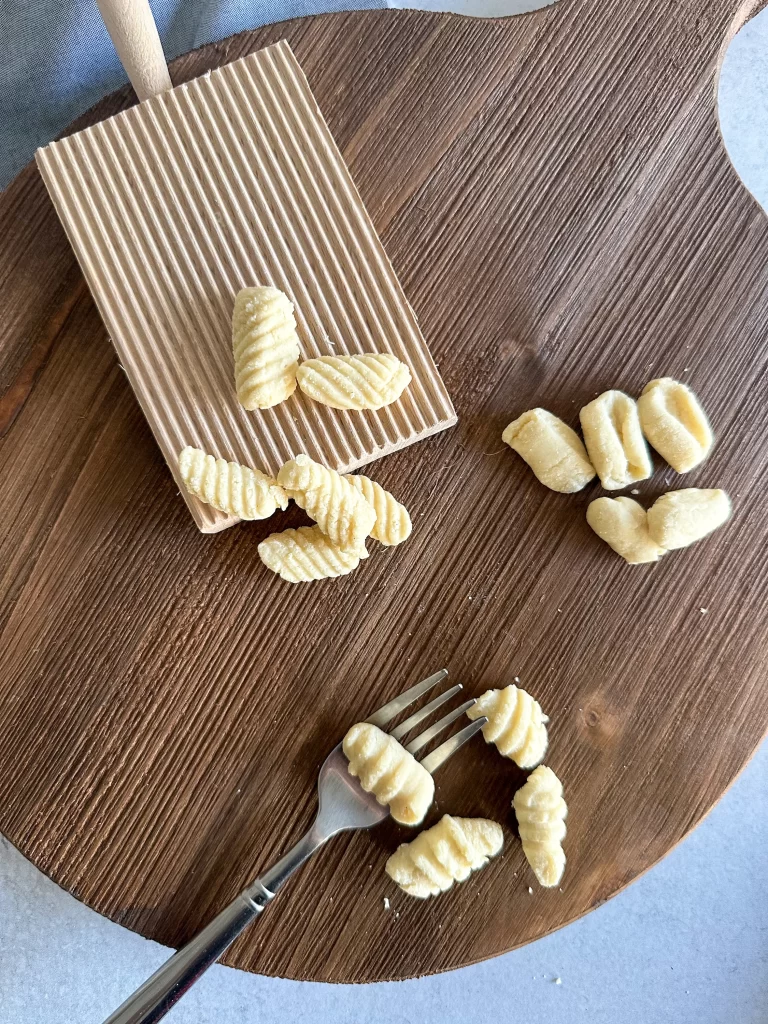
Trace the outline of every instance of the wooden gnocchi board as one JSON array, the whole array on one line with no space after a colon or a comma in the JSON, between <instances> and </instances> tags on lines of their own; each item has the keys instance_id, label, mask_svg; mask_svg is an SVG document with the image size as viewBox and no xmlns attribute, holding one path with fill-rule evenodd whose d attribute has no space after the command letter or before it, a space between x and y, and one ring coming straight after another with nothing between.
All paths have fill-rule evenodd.
<instances>
[{"instance_id":1,"label":"wooden gnocchi board","mask_svg":"<svg viewBox=\"0 0 768 1024\"><path fill-rule=\"evenodd\" d=\"M0 439L0 830L36 864L80 899L124 925L171 945L183 942L303 830L312 816L316 768L346 728L400 689L444 664L471 694L519 677L552 717L550 764L564 779L570 811L563 890L537 889L514 836L509 801L523 774L478 740L438 774L435 811L494 817L506 825L506 852L481 875L437 900L418 903L396 893L383 875L384 860L406 833L393 826L334 840L226 956L229 964L269 974L340 982L398 978L457 967L531 941L596 907L667 853L705 814L751 756L768 722L764 469L768 455L768 222L730 166L717 130L714 87L725 43L751 10L736 0L564 0L549 9L503 22L399 11L326 15L250 32L185 56L171 67L177 84L286 37L295 51L420 321L460 415L459 426L378 462L374 476L409 504L416 528L410 542L392 551L379 550L344 580L293 588L266 573L256 546L275 526L301 523L301 512L203 537L194 528L118 362L36 169L28 167L0 198L0 272L2 276ZM575 425L578 407L609 386L635 393L662 372L691 382L713 420L719 439L711 460L684 479L662 468L640 488L643 503L676 485L723 486L735 499L734 521L709 540L651 566L627 567L593 536L583 515L598 486L570 497L546 491L499 439L504 425L526 407L542 404ZM79 124L93 123L133 102L127 89L106 99Z\"/></svg>"}]
</instances>

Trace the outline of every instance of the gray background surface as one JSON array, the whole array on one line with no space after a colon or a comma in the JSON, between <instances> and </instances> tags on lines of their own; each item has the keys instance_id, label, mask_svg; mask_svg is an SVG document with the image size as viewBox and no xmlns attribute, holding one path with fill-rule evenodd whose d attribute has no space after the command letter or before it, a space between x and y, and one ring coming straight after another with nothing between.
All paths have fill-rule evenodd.
<instances>
[{"instance_id":1,"label":"gray background surface","mask_svg":"<svg viewBox=\"0 0 768 1024\"><path fill-rule=\"evenodd\" d=\"M352 987L297 983L263 978L216 966L166 1019L177 1024L278 1024L327 1021L337 1024L410 1024L426 1022L487 1022L630 1024L659 1021L663 1024L757 1024L768 1019L768 748L763 747L728 794L699 828L650 873L587 918L539 942L495 960L443 976L404 983ZM0 1024L97 1024L166 957L167 951L96 915L55 886L0 837ZM768 15L765 11L741 32L728 51L720 88L721 128L731 157L749 190L768 209ZM269 912L290 914L290 892Z\"/></svg>"}]
</instances>

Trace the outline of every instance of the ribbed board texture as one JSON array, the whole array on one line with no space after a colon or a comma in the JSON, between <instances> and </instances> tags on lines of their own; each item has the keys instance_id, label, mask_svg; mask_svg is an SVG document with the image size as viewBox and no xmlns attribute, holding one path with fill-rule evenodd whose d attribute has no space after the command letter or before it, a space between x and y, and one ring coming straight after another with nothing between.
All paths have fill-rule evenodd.
<instances>
[{"instance_id":1,"label":"ribbed board texture","mask_svg":"<svg viewBox=\"0 0 768 1024\"><path fill-rule=\"evenodd\" d=\"M214 532L237 522L186 494L177 471L177 455L186 445L275 474L283 462L301 452L343 473L453 424L457 418L411 309L290 47L282 41L38 151L37 163L120 358L160 446L201 531ZM367 351L391 351L411 366L414 381L400 401L378 412L348 413L321 407L298 393L274 409L249 413L239 406L234 389L231 324L234 296L242 286L273 283L293 299L304 358Z\"/></svg>"}]
</instances>

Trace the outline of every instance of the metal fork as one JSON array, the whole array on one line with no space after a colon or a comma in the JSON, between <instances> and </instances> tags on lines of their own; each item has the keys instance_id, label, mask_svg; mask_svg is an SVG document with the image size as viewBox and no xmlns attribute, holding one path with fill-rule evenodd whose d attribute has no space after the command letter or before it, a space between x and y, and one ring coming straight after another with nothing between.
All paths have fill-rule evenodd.
<instances>
[{"instance_id":1,"label":"metal fork","mask_svg":"<svg viewBox=\"0 0 768 1024\"><path fill-rule=\"evenodd\" d=\"M260 914L291 875L331 837L343 831L367 829L385 820L390 811L362 789L357 779L349 774L347 760L339 743L330 753L320 769L318 780L319 807L315 821L304 837L268 871L250 885L192 940L178 951L107 1019L103 1024L151 1024L161 1019L202 974L219 958L241 932ZM441 670L387 703L366 721L383 729L409 706L448 676L447 670ZM421 759L421 764L432 774L488 721L482 716L469 724ZM443 704L462 690L460 683L437 696L391 731L391 735L399 741ZM449 713L404 746L414 756L475 704L473 698Z\"/></svg>"}]
</instances>

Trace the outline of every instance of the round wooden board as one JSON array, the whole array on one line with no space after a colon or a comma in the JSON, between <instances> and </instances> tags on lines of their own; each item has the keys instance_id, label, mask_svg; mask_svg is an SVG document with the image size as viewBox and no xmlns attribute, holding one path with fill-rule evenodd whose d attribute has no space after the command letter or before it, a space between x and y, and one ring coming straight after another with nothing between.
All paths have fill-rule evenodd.
<instances>
[{"instance_id":1,"label":"round wooden board","mask_svg":"<svg viewBox=\"0 0 768 1024\"><path fill-rule=\"evenodd\" d=\"M226 956L226 963L265 974L343 982L401 978L465 965L538 938L596 907L659 859L702 818L747 761L767 727L766 542L768 223L729 165L717 129L713 90L725 40L750 13L734 0L565 0L543 12L496 23L402 11L324 16L253 31L182 57L171 68L176 83L286 36L296 51L422 324L461 417L458 428L380 461L372 473L410 506L416 528L408 545L376 551L346 579L293 588L268 574L257 557L257 543L276 527L300 523L301 513L202 537L179 498L120 369L36 170L29 166L0 198L2 488L0 492L0 831L55 881L111 919L170 945L185 941L308 826L318 765L348 727L403 688L445 664L472 694L520 678L552 717L549 763L564 780L570 811L563 888L538 889L515 836L509 801L524 775L478 740L439 773L434 812L489 816L506 823L506 852L482 874L439 899L420 903L398 893L383 873L385 859L406 833L392 826L333 840ZM579 407L607 387L638 393L648 379L664 373L693 383L720 438L710 461L683 479L662 468L642 487L641 501L678 486L724 486L735 498L734 521L709 540L651 566L628 567L591 533L583 516L597 486L570 497L546 491L499 439L504 424L527 407L543 404L575 425ZM133 102L127 89L106 99L79 124L93 123Z\"/></svg>"}]
</instances>

